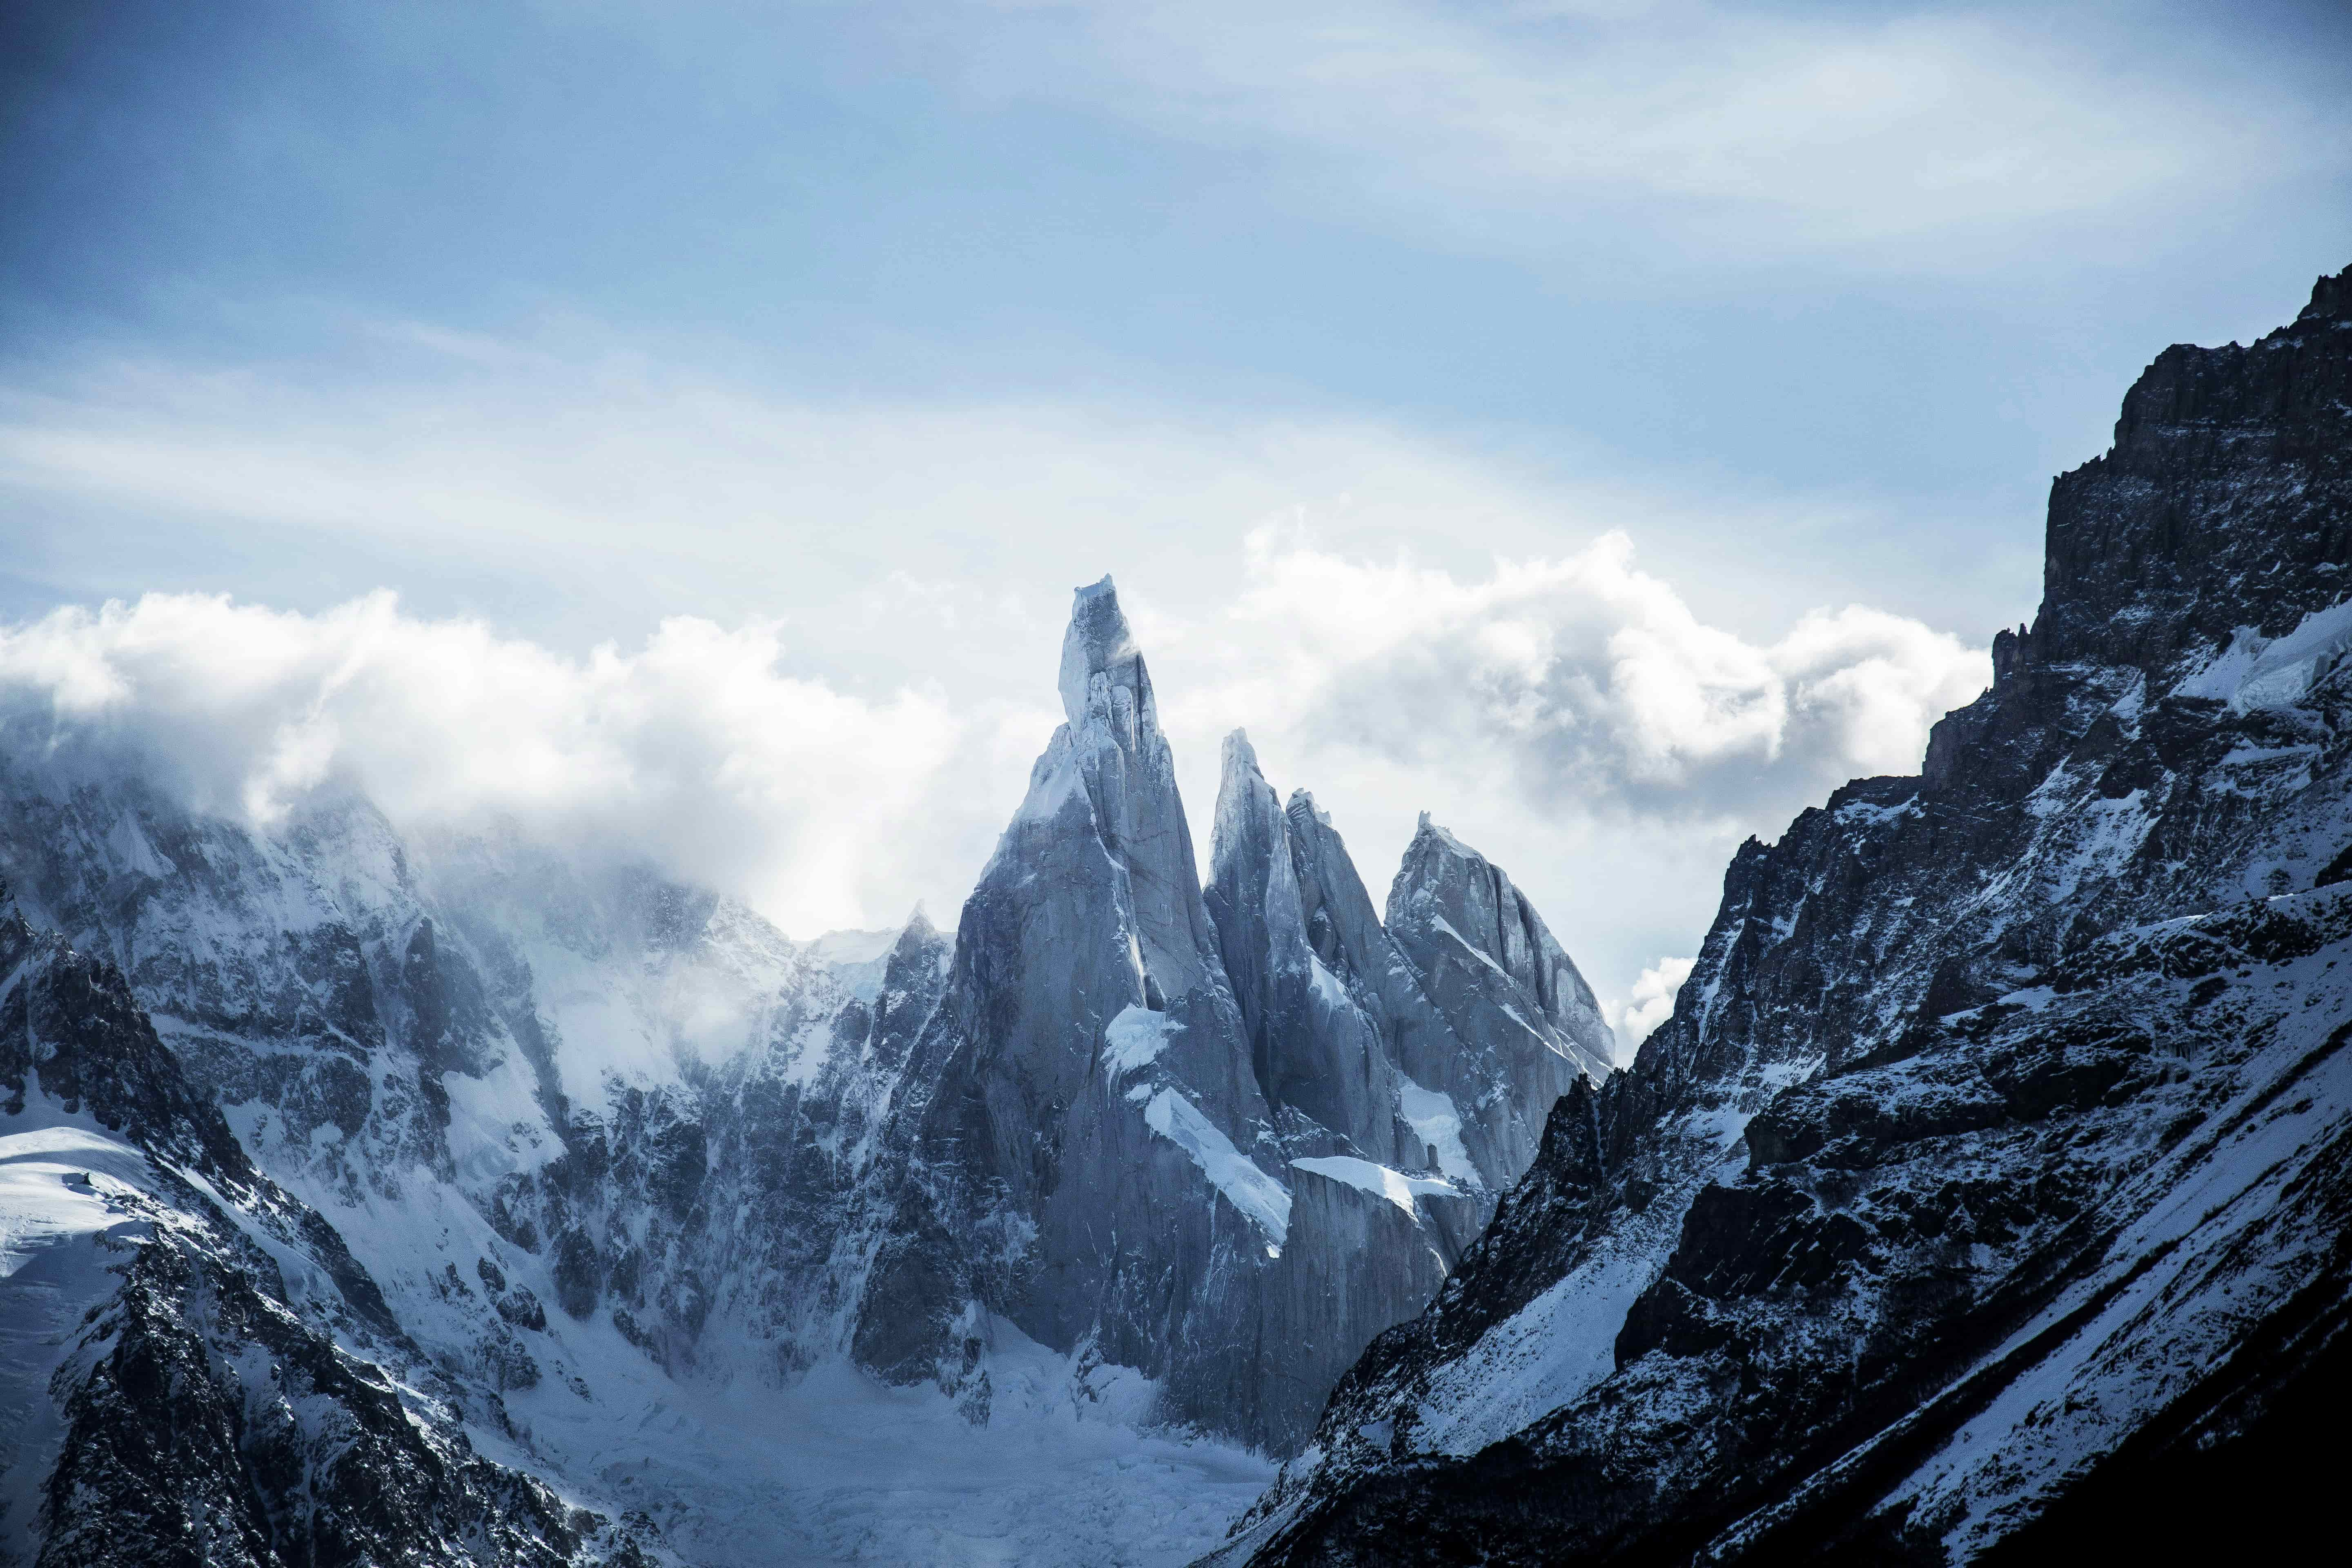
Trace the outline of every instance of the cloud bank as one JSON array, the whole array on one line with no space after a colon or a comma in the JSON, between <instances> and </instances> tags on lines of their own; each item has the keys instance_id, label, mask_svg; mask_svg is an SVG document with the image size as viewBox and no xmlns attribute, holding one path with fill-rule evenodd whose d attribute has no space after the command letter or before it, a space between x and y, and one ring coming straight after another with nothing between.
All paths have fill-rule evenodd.
<instances>
[{"instance_id":1,"label":"cloud bank","mask_svg":"<svg viewBox=\"0 0 2352 1568\"><path fill-rule=\"evenodd\" d=\"M1517 792L1533 810L1685 822L1789 811L1853 774L1901 772L1917 763L1932 720L1980 689L1983 658L1954 637L1902 617L1858 606L1807 613L1778 641L1759 645L1701 620L1669 584L1638 568L1631 538L1615 531L1565 558L1496 561L1491 574L1471 582L1402 556L1385 563L1354 560L1266 528L1249 537L1244 591L1218 630L1236 658L1202 698L1172 697L1171 710L1191 718L1201 700L1247 712L1318 752L1359 750L1398 766L1469 772Z\"/></svg>"},{"instance_id":2,"label":"cloud bank","mask_svg":"<svg viewBox=\"0 0 2352 1568\"><path fill-rule=\"evenodd\" d=\"M634 653L602 647L583 660L566 658L472 620L418 620L383 592L314 615L280 612L213 596L158 595L91 611L76 606L0 632L0 720L15 758L63 753L142 766L197 809L268 829L313 790L357 787L398 822L512 816L551 842L608 851L746 898L800 930L858 921L911 878L908 857L939 849L920 830L943 770L981 737L935 693L906 689L879 703L780 672L777 628L758 623L730 630L688 616L667 621Z\"/></svg>"},{"instance_id":3,"label":"cloud bank","mask_svg":"<svg viewBox=\"0 0 2352 1568\"><path fill-rule=\"evenodd\" d=\"M64 609L0 631L0 730L12 754L131 757L198 808L268 827L314 789L357 787L401 823L512 819L546 841L646 863L741 897L796 933L896 921L919 898L942 913L959 902L1052 728L1050 666L1018 691L955 696L937 681L864 693L797 671L784 627L676 616L631 650L607 645L573 658L474 619L415 616L382 592L309 615L186 594ZM1980 678L1982 658L1918 624L1863 608L1810 615L1767 646L1704 623L1613 534L1567 558L1501 561L1484 577L1332 552L1290 528L1254 534L1240 590L1219 613L1190 620L1156 614L1148 587L1129 586L1200 833L1212 808L1217 736L1247 725L1283 784L1305 784L1336 809L1376 890L1413 811L1430 807L1476 836L1537 897L1607 993L1623 990L1629 1038L1671 1005L1656 954L1586 945L1608 915L1589 887L1705 856L1717 839L1770 822L1849 773L1916 766L1927 723ZM1713 906L1704 879L1665 897L1692 942ZM1655 893L1611 894L1656 925Z\"/></svg>"}]
</instances>

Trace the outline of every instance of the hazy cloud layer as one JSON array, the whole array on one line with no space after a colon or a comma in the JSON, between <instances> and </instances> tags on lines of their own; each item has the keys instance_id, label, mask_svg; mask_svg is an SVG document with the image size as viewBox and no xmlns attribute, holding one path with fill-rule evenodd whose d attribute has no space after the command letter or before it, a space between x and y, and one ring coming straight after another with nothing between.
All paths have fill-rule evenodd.
<instances>
[{"instance_id":1,"label":"hazy cloud layer","mask_svg":"<svg viewBox=\"0 0 2352 1568\"><path fill-rule=\"evenodd\" d=\"M2129 244L2091 226L2241 196L2250 180L2282 180L2342 163L2347 141L2322 110L2239 37L2181 37L2183 17L2144 8L1736 6L1693 0L1563 0L1559 3L1445 5L1423 0L1309 0L1274 7L1223 0L1015 0L962 7L961 27L926 6L906 30L981 94L1079 104L1172 134L1255 153L1268 172L1445 223L1456 243L1527 246L1565 213L1762 258L1834 254L1844 266L1973 269L2023 233L2067 233L2097 247Z\"/></svg>"},{"instance_id":2,"label":"hazy cloud layer","mask_svg":"<svg viewBox=\"0 0 2352 1568\"><path fill-rule=\"evenodd\" d=\"M310 789L352 784L409 823L510 816L551 840L653 864L740 895L798 932L896 920L919 897L944 915L961 898L1052 725L1050 665L1007 692L955 696L936 680L862 695L791 670L778 626L670 618L639 647L570 658L474 620L417 618L380 593L309 616L184 594L58 612L0 632L0 721L19 756L58 746L137 755L199 807L268 825ZM1608 920L1586 885L1628 854L1669 868L1853 773L1915 764L1927 722L1977 679L1981 659L1924 626L1860 609L1809 616L1780 642L1759 647L1696 619L1667 585L1639 572L1622 535L1560 561L1503 562L1475 582L1406 561L1367 563L1268 531L1253 538L1241 589L1223 613L1190 622L1159 614L1148 584L1130 585L1200 831L1211 808L1216 738L1235 723L1249 726L1284 787L1305 783L1336 808L1377 891L1414 809L1465 827L1531 889L1608 994L1631 986L1629 1028L1657 1011L1654 952L1584 945ZM1686 931L1712 911L1706 879L1678 887L1624 893L1638 942L1670 908Z\"/></svg>"},{"instance_id":3,"label":"hazy cloud layer","mask_svg":"<svg viewBox=\"0 0 2352 1568\"><path fill-rule=\"evenodd\" d=\"M306 794L325 785L361 787L398 821L512 816L554 842L663 866L675 874L742 895L802 931L905 911L921 856L949 851L926 831L944 768L986 742L982 721L951 712L937 694L908 690L872 703L778 671L776 629L760 624L730 630L693 617L667 621L640 649L566 658L471 620L419 621L382 593L310 616L204 596L159 595L92 611L73 607L0 633L0 719L19 758L53 750L143 762L197 808L268 827Z\"/></svg>"}]
</instances>

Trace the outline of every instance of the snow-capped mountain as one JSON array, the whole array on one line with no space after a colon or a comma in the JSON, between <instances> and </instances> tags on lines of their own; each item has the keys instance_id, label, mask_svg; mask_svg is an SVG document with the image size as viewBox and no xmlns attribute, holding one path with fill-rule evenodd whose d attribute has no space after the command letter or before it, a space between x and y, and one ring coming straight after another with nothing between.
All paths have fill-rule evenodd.
<instances>
[{"instance_id":1,"label":"snow-capped mountain","mask_svg":"<svg viewBox=\"0 0 2352 1568\"><path fill-rule=\"evenodd\" d=\"M948 992L916 1047L887 1240L858 1317L857 1356L893 1380L931 1379L985 1407L985 1331L1000 1316L1042 1344L1134 1367L1164 1383L1168 1415L1282 1452L1297 1447L1337 1376L1375 1333L1419 1310L1486 1217L1488 1185L1514 1179L1533 1152L1510 1136L1580 1070L1605 1070L1610 1037L1580 977L1502 875L1462 847L1409 855L1391 902L1452 942L1430 972L1455 1008L1441 1014L1404 949L1381 931L1340 841L1311 806L1280 811L1244 737L1226 742L1209 887L1204 895L1146 667L1108 580L1079 591L1060 667L1066 721L1035 766L1028 795L963 911ZM1492 973L1485 985L1449 984L1462 967Z\"/></svg>"},{"instance_id":2,"label":"snow-capped mountain","mask_svg":"<svg viewBox=\"0 0 2352 1568\"><path fill-rule=\"evenodd\" d=\"M89 736L17 725L0 761L0 868L12 893L10 1108L0 1122L9 1228L5 1311L7 1530L43 1565L171 1560L195 1540L216 1562L377 1561L414 1513L415 1560L756 1562L945 1554L968 1529L1026 1557L1205 1548L1264 1477L1247 1448L1292 1451L1365 1342L1423 1308L1534 1151L1530 1131L1564 1083L1605 1069L1611 1042L1580 978L1502 873L1433 827L1415 840L1381 926L1337 835L1303 797L1278 810L1243 741L1230 749L1211 889L1204 898L1145 668L1108 582L1079 592L1061 675L1067 719L950 939L927 923L797 942L730 900L542 843L521 826L397 827L358 794L324 788L273 824L191 807L147 762ZM102 1436L157 1357L179 1371L142 1448ZM1003 1520L950 1479L932 1505L905 1501L903 1478L1005 1472ZM1052 1467L1081 1470L1115 1451L1134 1499L1116 1517ZM119 1055L147 1088L129 1112L79 1085ZM180 1422L209 1423L209 1447L173 1444ZM148 1518L142 1487L180 1500Z\"/></svg>"},{"instance_id":3,"label":"snow-capped mountain","mask_svg":"<svg viewBox=\"0 0 2352 1568\"><path fill-rule=\"evenodd\" d=\"M1993 687L1937 726L1919 776L1858 780L1731 864L1719 912L1670 1020L1606 1083L1568 1085L1532 1166L1425 1315L1380 1338L1339 1387L1309 1449L1247 1520L1224 1555L1260 1563L2012 1562L2263 1548L2301 1528L2333 1530L2326 1434L2352 1380L2352 272L2323 279L2297 321L2247 347L2168 349L2128 393L2111 451L2054 482L2041 613L1992 647Z\"/></svg>"}]
</instances>

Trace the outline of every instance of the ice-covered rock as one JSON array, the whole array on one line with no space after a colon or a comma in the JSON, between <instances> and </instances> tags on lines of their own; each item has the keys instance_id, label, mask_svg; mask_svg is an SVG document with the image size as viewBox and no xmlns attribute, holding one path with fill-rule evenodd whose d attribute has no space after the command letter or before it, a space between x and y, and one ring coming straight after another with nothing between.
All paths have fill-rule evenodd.
<instances>
[{"instance_id":1,"label":"ice-covered rock","mask_svg":"<svg viewBox=\"0 0 2352 1568\"><path fill-rule=\"evenodd\" d=\"M1255 1074L1277 1120L1287 1110L1286 1144L1298 1152L1324 1153L1345 1149L1381 1162L1420 1167L1425 1150L1400 1122L1401 1082L1376 1018L1349 994L1343 973L1327 965L1308 942L1297 859L1286 816L1243 731L1226 737L1213 846L1213 878L1204 896L1219 939L1220 954L1244 1017Z\"/></svg>"},{"instance_id":2,"label":"ice-covered rock","mask_svg":"<svg viewBox=\"0 0 2352 1568\"><path fill-rule=\"evenodd\" d=\"M475 1453L455 1409L465 1395L404 1333L383 1294L332 1225L253 1167L217 1108L190 1084L117 970L33 929L0 892L0 1549L39 1568L133 1568L194 1562L266 1568L291 1561L463 1563L482 1557L553 1568L651 1562L643 1531L567 1504L541 1480Z\"/></svg>"},{"instance_id":3,"label":"ice-covered rock","mask_svg":"<svg viewBox=\"0 0 2352 1568\"><path fill-rule=\"evenodd\" d=\"M767 1479L799 1462L728 1402L816 1401L846 1385L918 1425L919 1397L862 1381L851 1363L950 1391L933 1412L961 1433L1044 1423L1073 1468L1100 1443L1055 1424L1107 1409L1286 1453L1307 1437L1332 1382L1375 1334L1421 1310L1484 1221L1502 1180L1475 1110L1398 1071L1399 1052L1466 1049L1382 931L1329 825L1279 809L1252 762L1236 772L1237 832L1220 831L1212 920L1143 661L1108 582L1079 593L1061 670L1066 715L952 938L927 921L797 942L730 899L554 844L516 824L392 824L362 795L331 784L268 824L194 805L148 761L66 727L0 751L0 864L59 958L0 979L0 1079L31 1142L0 1148L0 1241L22 1310L0 1327L0 1399L41 1447L10 1454L6 1522L27 1554L74 1564L110 1535L187 1543L226 1562L264 1538L312 1555L451 1560L447 1540L508 1562L583 1563L665 1551L646 1526L600 1522L640 1504L727 1563L796 1556L811 1541L911 1542L920 1529L838 1528L829 1502L785 1521ZM153 1487L125 1480L175 1424L198 1437ZM151 1363L175 1368L174 1400L133 1411L125 1394ZM110 1341L52 1381L90 1310ZM43 1526L29 1498L58 1476L78 1502ZM261 1455L213 1442L241 1421L276 1447ZM285 1487L324 1489L295 1524ZM1229 1474L1203 1519L1239 1506ZM142 1121L113 1121L128 1083Z\"/></svg>"}]
</instances>

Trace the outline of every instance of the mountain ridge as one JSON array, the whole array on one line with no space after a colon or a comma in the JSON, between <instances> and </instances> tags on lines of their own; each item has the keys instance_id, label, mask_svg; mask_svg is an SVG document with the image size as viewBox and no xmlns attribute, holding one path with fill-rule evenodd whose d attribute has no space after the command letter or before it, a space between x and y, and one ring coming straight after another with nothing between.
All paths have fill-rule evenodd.
<instances>
[{"instance_id":1,"label":"mountain ridge","mask_svg":"<svg viewBox=\"0 0 2352 1568\"><path fill-rule=\"evenodd\" d=\"M2227 1447L2283 1374L2240 1350L2272 1323L2310 1367L2326 1364L2345 1328L2347 1195L2324 1174L2352 1135L2341 960L2352 925L2336 866L2352 832L2344 572L2352 567L2352 331L2343 275L2322 279L2299 320L2248 347L2166 350L2127 395L2111 452L2053 482L2043 607L2032 626L1995 639L1992 687L1935 726L1920 776L1856 781L1733 858L1716 922L1668 1022L1598 1091L1574 1087L1552 1111L1538 1159L1425 1315L1381 1337L1337 1389L1307 1458L1278 1483L1218 1559L1274 1564L1442 1562L1926 1561L2023 1552L2043 1515L2089 1530L2085 1487L2140 1496L2134 1435L2171 1428ZM2182 1189L2211 1194L2202 1218L2176 1212Z\"/></svg>"}]
</instances>

